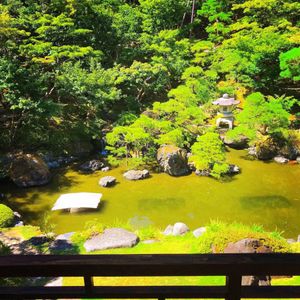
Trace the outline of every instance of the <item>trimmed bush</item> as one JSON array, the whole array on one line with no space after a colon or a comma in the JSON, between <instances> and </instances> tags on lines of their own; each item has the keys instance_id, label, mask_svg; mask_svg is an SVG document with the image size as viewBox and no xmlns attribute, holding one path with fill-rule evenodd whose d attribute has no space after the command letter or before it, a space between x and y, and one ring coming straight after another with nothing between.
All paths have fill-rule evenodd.
<instances>
[{"instance_id":1,"label":"trimmed bush","mask_svg":"<svg viewBox=\"0 0 300 300\"><path fill-rule=\"evenodd\" d=\"M12 225L14 218L14 214L12 210L10 208L3 204L0 204L0 228L8 227Z\"/></svg>"}]
</instances>

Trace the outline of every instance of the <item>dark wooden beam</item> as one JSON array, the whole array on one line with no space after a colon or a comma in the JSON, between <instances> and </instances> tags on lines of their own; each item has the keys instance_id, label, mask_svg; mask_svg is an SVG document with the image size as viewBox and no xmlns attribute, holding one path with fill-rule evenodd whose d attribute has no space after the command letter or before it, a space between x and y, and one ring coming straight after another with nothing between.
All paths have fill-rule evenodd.
<instances>
[{"instance_id":1,"label":"dark wooden beam","mask_svg":"<svg viewBox=\"0 0 300 300\"><path fill-rule=\"evenodd\" d=\"M0 276L4 277L15 276L120 276L160 276L178 276L223 275L225 276L234 274L239 275L300 275L300 254L237 254L177 255L170 255L62 255L58 256L54 255L44 255L22 256L17 255L9 256L0 256Z\"/></svg>"}]
</instances>

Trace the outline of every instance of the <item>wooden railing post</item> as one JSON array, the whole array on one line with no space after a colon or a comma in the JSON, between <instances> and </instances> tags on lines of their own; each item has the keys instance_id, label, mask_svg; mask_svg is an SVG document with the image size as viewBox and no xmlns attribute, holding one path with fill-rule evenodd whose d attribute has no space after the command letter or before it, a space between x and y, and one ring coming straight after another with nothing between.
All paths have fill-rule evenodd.
<instances>
[{"instance_id":1,"label":"wooden railing post","mask_svg":"<svg viewBox=\"0 0 300 300\"><path fill-rule=\"evenodd\" d=\"M241 292L242 276L240 275L235 274L231 274L227 276L226 275L226 279L227 295L226 300L240 300L241 298Z\"/></svg>"},{"instance_id":2,"label":"wooden railing post","mask_svg":"<svg viewBox=\"0 0 300 300\"><path fill-rule=\"evenodd\" d=\"M161 254L139 255L108 255L56 255L0 256L0 278L19 277L79 277L84 278L84 285L70 286L0 286L0 299L88 299L92 298L111 299L155 299L162 300L178 298L193 299L214 299L239 300L243 298L247 299L300 298L300 286L242 286L242 276L265 276L265 274L274 275L300 275L300 254L194 254L182 255L178 254L166 255ZM124 286L120 285L112 286L94 286L93 277L133 277L183 276L226 276L226 285L208 286L190 285Z\"/></svg>"},{"instance_id":3,"label":"wooden railing post","mask_svg":"<svg viewBox=\"0 0 300 300\"><path fill-rule=\"evenodd\" d=\"M93 277L89 276L84 276L84 283L85 289L87 294L90 294L91 293L94 286Z\"/></svg>"}]
</instances>

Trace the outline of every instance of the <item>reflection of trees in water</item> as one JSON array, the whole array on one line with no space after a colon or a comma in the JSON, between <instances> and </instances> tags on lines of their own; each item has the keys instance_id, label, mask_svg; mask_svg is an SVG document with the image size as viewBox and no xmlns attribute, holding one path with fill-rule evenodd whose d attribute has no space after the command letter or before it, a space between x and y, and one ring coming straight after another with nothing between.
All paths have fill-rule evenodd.
<instances>
[{"instance_id":1,"label":"reflection of trees in water","mask_svg":"<svg viewBox=\"0 0 300 300\"><path fill-rule=\"evenodd\" d=\"M20 213L26 224L37 225L44 222L45 215L50 213L53 203L44 201L43 197L50 198L48 197L53 197L62 191L67 189L75 185L79 182L77 177L68 175L67 172L73 168L65 169L53 170L53 177L49 184L42 186L26 188L21 188L14 185L12 181L7 180L2 182L0 185L0 190L3 192L5 200L2 202L14 210Z\"/></svg>"},{"instance_id":2,"label":"reflection of trees in water","mask_svg":"<svg viewBox=\"0 0 300 300\"><path fill-rule=\"evenodd\" d=\"M271 195L269 196L248 196L242 197L241 196L240 201L242 208L249 209L260 209L264 208L268 209L273 208L273 209L280 208L287 208L292 206L288 198L285 197L280 195Z\"/></svg>"},{"instance_id":3,"label":"reflection of trees in water","mask_svg":"<svg viewBox=\"0 0 300 300\"><path fill-rule=\"evenodd\" d=\"M185 199L183 198L167 197L169 198L152 198L140 199L138 203L138 208L143 211L159 210L160 211L165 210L178 209L182 207L185 203Z\"/></svg>"}]
</instances>

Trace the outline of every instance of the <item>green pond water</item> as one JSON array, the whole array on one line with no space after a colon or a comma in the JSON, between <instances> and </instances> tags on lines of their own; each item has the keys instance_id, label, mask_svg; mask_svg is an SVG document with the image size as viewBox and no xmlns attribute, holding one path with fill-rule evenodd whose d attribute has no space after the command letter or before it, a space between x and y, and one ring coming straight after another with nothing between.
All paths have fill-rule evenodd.
<instances>
[{"instance_id":1,"label":"green pond water","mask_svg":"<svg viewBox=\"0 0 300 300\"><path fill-rule=\"evenodd\" d=\"M197 176L193 174L182 177L172 177L166 174L152 174L151 178L139 181L129 181L123 178L122 174L124 170L117 168L106 173L100 172L87 175L83 175L72 169L58 171L49 185L43 187L20 189L9 183L0 185L0 191L7 194L7 204L22 214L27 224L41 225L47 213L49 222L56 225L54 230L58 233L81 230L86 222L96 218L104 224L124 223L128 222L137 227L152 224L163 229L166 225L179 221L185 222L192 229L204 225L213 220L232 222L236 221L248 224L263 224L265 229L283 231L285 237L296 237L300 232L300 165L284 165L247 160L245 151L231 150L228 154L228 160L240 166L243 172L227 182L220 182L210 178ZM62 212L51 212L51 208L61 194L74 192L100 192L104 194L97 211L73 214ZM117 177L118 184L111 188L103 188L98 185L99 177L110 175Z\"/></svg>"}]
</instances>

